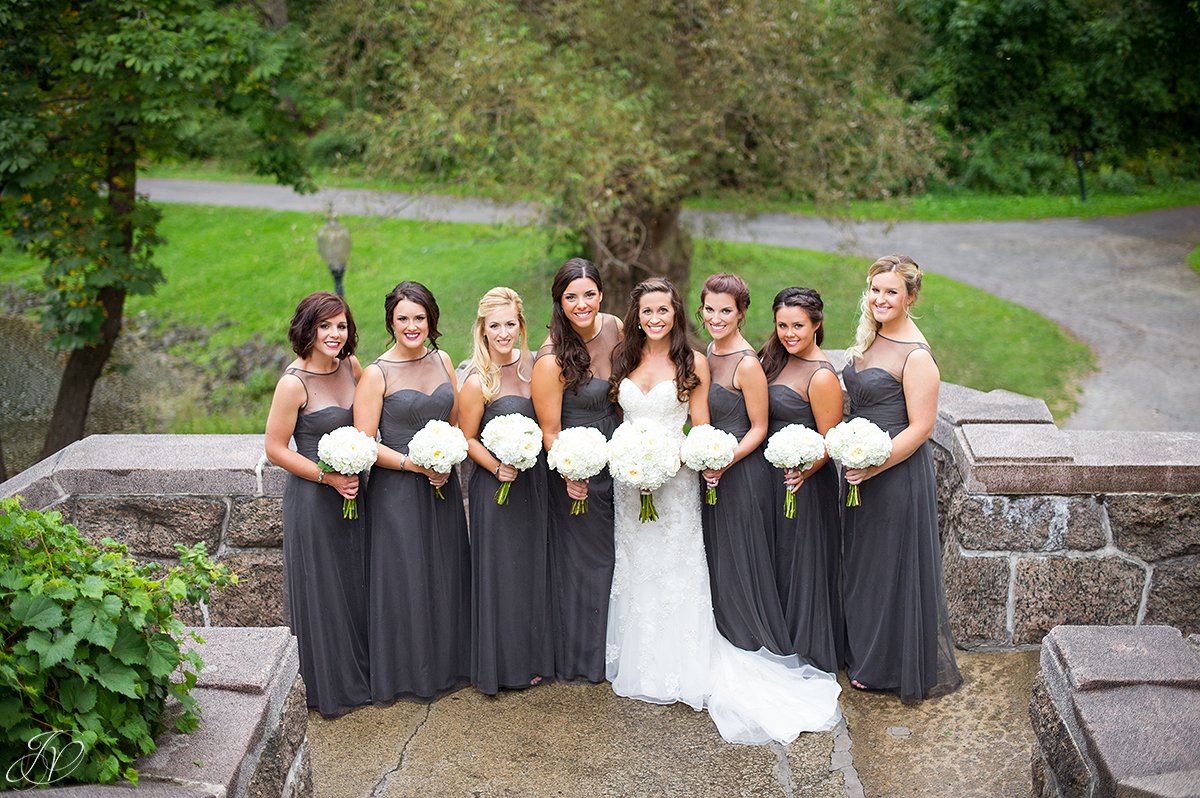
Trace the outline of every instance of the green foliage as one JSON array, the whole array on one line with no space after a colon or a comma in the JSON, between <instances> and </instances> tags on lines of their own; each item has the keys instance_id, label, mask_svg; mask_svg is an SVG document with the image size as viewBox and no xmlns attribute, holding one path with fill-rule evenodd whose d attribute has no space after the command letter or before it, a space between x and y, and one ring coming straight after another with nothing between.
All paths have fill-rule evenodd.
<instances>
[{"instance_id":1,"label":"green foliage","mask_svg":"<svg viewBox=\"0 0 1200 798\"><path fill-rule=\"evenodd\" d=\"M45 323L60 348L77 349L99 342L104 321L121 308L111 293L148 294L163 277L151 258L160 242L156 230L158 212L135 196L138 159L184 151L215 113L237 115L251 132L241 154L253 169L303 187L306 179L295 134L302 117L293 78L301 70L301 41L294 31L266 31L248 7L209 0L108 0L81 4L67 0L17 0L0 6L0 73L6 77L0 96L0 228L45 264Z\"/></svg>"},{"instance_id":2,"label":"green foliage","mask_svg":"<svg viewBox=\"0 0 1200 798\"><path fill-rule=\"evenodd\" d=\"M1187 263L1195 271L1200 272L1200 246L1198 246L1190 252L1187 257Z\"/></svg>"},{"instance_id":3,"label":"green foliage","mask_svg":"<svg viewBox=\"0 0 1200 798\"><path fill-rule=\"evenodd\" d=\"M1200 55L1193 44L1200 36L1200 5L1179 0L1136 0L1120 3L1098 0L908 0L903 5L920 24L925 40L922 64L906 86L928 106L958 147L950 147L949 173L961 186L1003 192L1070 192L1076 182L1071 156L1078 149L1091 169L1120 166L1145 182L1161 183L1167 175L1147 169L1140 175L1133 174L1147 157L1175 174L1194 176L1200 115ZM1113 184L1110 171L1100 178L1111 189L1128 187L1127 177Z\"/></svg>"},{"instance_id":4,"label":"green foliage","mask_svg":"<svg viewBox=\"0 0 1200 798\"><path fill-rule=\"evenodd\" d=\"M0 761L5 767L24 758L23 786L64 778L87 782L110 782L122 777L137 783L132 761L154 750L154 734L160 730L160 716L169 697L178 701L181 709L174 722L179 731L190 731L197 725L199 708L190 693L202 664L194 649L180 650L188 639L201 641L195 633L188 633L173 612L176 603L207 600L211 591L236 582L236 577L209 559L202 541L190 549L178 544L179 562L162 573L158 563L139 564L127 556L127 548L107 538L99 547L91 544L56 511L42 512L23 508L17 498L0 499L0 633L4 641L0 656ZM68 772L54 772L52 759L27 756L31 739L49 732L60 732L59 744L82 754Z\"/></svg>"}]
</instances>

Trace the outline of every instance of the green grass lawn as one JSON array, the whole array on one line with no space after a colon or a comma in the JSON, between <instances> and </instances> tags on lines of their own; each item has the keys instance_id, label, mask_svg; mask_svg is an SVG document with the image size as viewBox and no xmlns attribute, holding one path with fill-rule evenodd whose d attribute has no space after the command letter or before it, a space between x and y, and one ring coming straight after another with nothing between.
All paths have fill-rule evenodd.
<instances>
[{"instance_id":1,"label":"green grass lawn","mask_svg":"<svg viewBox=\"0 0 1200 798\"><path fill-rule=\"evenodd\" d=\"M1200 181L1183 181L1173 185L1144 188L1129 194L1107 193L1097 188L1090 189L1087 202L1081 202L1078 195L1001 195L966 192L924 194L919 196L884 200L859 200L842 204L818 204L807 201L769 198L733 192L692 198L685 202L686 208L754 213L788 213L883 221L923 220L942 221L1006 220L1123 215L1164 208L1200 204ZM479 196L497 200L542 200L536 192L508 190L498 186L476 186L466 182L444 183L405 182L368 176L348 166L339 170L319 170L313 175L320 186L407 192L425 192L455 196ZM269 178L253 175L228 166L192 162L154 165L143 171L146 176L238 182L274 182Z\"/></svg>"},{"instance_id":2,"label":"green grass lawn","mask_svg":"<svg viewBox=\"0 0 1200 798\"><path fill-rule=\"evenodd\" d=\"M289 357L285 330L297 300L311 291L330 289L331 279L315 248L315 233L323 221L318 214L166 205L161 230L168 242L157 254L167 279L154 296L129 298L128 314L143 313L159 326L201 328L210 332L203 343L178 344L175 354L200 363L254 339L279 350L281 366ZM548 251L546 235L539 229L426 223L375 218L342 217L353 234L353 249L346 277L346 293L360 333L359 356L366 363L389 345L383 322L383 297L398 280L423 281L437 295L442 312L442 346L458 361L469 355L469 332L479 296L495 285L508 285L524 296L532 346L541 343L549 315L549 282L562 257ZM1075 408L1078 380L1095 368L1091 351L1043 316L959 283L931 273L916 310L947 380L984 390L1003 388L1044 398L1059 420ZM728 270L744 275L754 294L745 330L752 343L761 343L771 330L770 304L775 292L788 285L808 285L822 291L826 304L826 347L843 348L851 343L867 261L838 255L759 245L697 241L689 306L695 308L700 284L708 273ZM277 373L266 372L218 396L220 408L182 407L165 432L253 432L261 429ZM10 249L0 250L0 282L36 287L41 267ZM1037 352L1039 357L1012 357L1012 352Z\"/></svg>"},{"instance_id":3,"label":"green grass lawn","mask_svg":"<svg viewBox=\"0 0 1200 798\"><path fill-rule=\"evenodd\" d=\"M1198 246L1190 252L1187 258L1187 262L1192 268L1198 272L1200 272L1200 246Z\"/></svg>"}]
</instances>

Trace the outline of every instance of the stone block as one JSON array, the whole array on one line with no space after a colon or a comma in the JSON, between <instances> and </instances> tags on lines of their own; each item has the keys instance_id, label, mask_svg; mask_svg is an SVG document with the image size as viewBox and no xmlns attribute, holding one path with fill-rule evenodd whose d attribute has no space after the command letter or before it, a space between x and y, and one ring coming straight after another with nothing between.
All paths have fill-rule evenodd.
<instances>
[{"instance_id":1,"label":"stone block","mask_svg":"<svg viewBox=\"0 0 1200 798\"><path fill-rule=\"evenodd\" d=\"M1013 645L1039 643L1053 627L1063 624L1107 625L1118 624L1132 624L1136 621L1146 574L1142 567L1119 558L1047 557L1020 557L1016 564L1013 633Z\"/></svg>"},{"instance_id":2,"label":"stone block","mask_svg":"<svg viewBox=\"0 0 1200 798\"><path fill-rule=\"evenodd\" d=\"M1200 494L1182 495L1113 494L1103 497L1112 530L1114 545L1128 553L1150 562L1186 555L1200 554Z\"/></svg>"},{"instance_id":3,"label":"stone block","mask_svg":"<svg viewBox=\"0 0 1200 798\"><path fill-rule=\"evenodd\" d=\"M1082 487L1076 492L1099 493L1122 493L1126 492L1190 494L1200 493L1200 432L1106 431L1063 430L1064 434L1074 452L1076 480Z\"/></svg>"},{"instance_id":4,"label":"stone block","mask_svg":"<svg viewBox=\"0 0 1200 798\"><path fill-rule=\"evenodd\" d=\"M1143 625L1137 626L1065 626L1057 626L1044 640L1043 648L1053 656L1060 669L1066 674L1071 687L1078 692L1151 683L1162 686L1200 688L1200 656L1188 646L1179 630L1168 626Z\"/></svg>"},{"instance_id":5,"label":"stone block","mask_svg":"<svg viewBox=\"0 0 1200 798\"><path fill-rule=\"evenodd\" d=\"M973 459L977 463L1002 462L1036 462L1040 463L1069 462L1074 458L1072 451L1061 431L1053 423L1021 424L971 423L961 427Z\"/></svg>"},{"instance_id":6,"label":"stone block","mask_svg":"<svg viewBox=\"0 0 1200 798\"><path fill-rule=\"evenodd\" d=\"M283 661L295 650L294 638L288 628L280 626L255 628L237 627L212 627L196 629L205 642L195 646L204 663L197 685L201 687L255 693L261 693L266 690L274 674L289 664Z\"/></svg>"},{"instance_id":7,"label":"stone block","mask_svg":"<svg viewBox=\"0 0 1200 798\"><path fill-rule=\"evenodd\" d=\"M53 480L54 469L61 452L45 459L0 484L0 497L20 496L25 507L36 509L43 509L61 500L66 495Z\"/></svg>"},{"instance_id":8,"label":"stone block","mask_svg":"<svg viewBox=\"0 0 1200 798\"><path fill-rule=\"evenodd\" d=\"M156 781L144 774L140 774L139 785L135 787L126 783L107 785L83 785L56 787L36 791L37 798L212 798L213 794L209 789Z\"/></svg>"},{"instance_id":9,"label":"stone block","mask_svg":"<svg viewBox=\"0 0 1200 798\"><path fill-rule=\"evenodd\" d=\"M88 494L129 494L254 495L258 492L257 466L262 454L262 435L91 435L67 447L56 464L54 478L66 493L76 496Z\"/></svg>"},{"instance_id":10,"label":"stone block","mask_svg":"<svg viewBox=\"0 0 1200 798\"><path fill-rule=\"evenodd\" d=\"M229 545L239 547L282 547L282 502L279 498L235 497L233 501L229 522L226 532L226 541Z\"/></svg>"},{"instance_id":11,"label":"stone block","mask_svg":"<svg viewBox=\"0 0 1200 798\"><path fill-rule=\"evenodd\" d=\"M1106 546L1103 508L1093 497L1054 496L1018 497L968 494L960 491L951 502L948 522L953 525L964 549L980 551L1033 551L1094 550Z\"/></svg>"},{"instance_id":12,"label":"stone block","mask_svg":"<svg viewBox=\"0 0 1200 798\"><path fill-rule=\"evenodd\" d=\"M261 471L261 491L263 496L281 499L288 476L288 472L280 467L264 462Z\"/></svg>"},{"instance_id":13,"label":"stone block","mask_svg":"<svg viewBox=\"0 0 1200 798\"><path fill-rule=\"evenodd\" d=\"M1148 684L1111 689L1079 692L1073 695L1080 726L1097 767L1099 778L1095 795L1115 795L1118 785L1147 778L1195 772L1197 768L1197 746L1200 742L1200 690Z\"/></svg>"},{"instance_id":14,"label":"stone block","mask_svg":"<svg viewBox=\"0 0 1200 798\"><path fill-rule=\"evenodd\" d=\"M939 388L938 417L958 426L970 423L1053 424L1054 419L1043 400L999 389L985 393L968 387L943 382Z\"/></svg>"},{"instance_id":15,"label":"stone block","mask_svg":"<svg viewBox=\"0 0 1200 798\"><path fill-rule=\"evenodd\" d=\"M963 557L954 539L950 538L943 547L943 566L947 605L953 638L957 645L965 647L984 645L1007 645L1009 636L1006 623L1010 573L1010 564L1007 557Z\"/></svg>"},{"instance_id":16,"label":"stone block","mask_svg":"<svg viewBox=\"0 0 1200 798\"><path fill-rule=\"evenodd\" d=\"M104 537L110 537L128 546L132 554L142 559L174 558L178 556L173 544L180 543L190 546L202 541L206 543L210 555L216 554L227 513L227 505L223 499L200 497L149 496L123 497L76 497L68 502L68 519L90 538L97 541Z\"/></svg>"},{"instance_id":17,"label":"stone block","mask_svg":"<svg viewBox=\"0 0 1200 798\"><path fill-rule=\"evenodd\" d=\"M1158 564L1154 568L1146 607L1145 622L1164 624L1176 627L1186 634L1200 633L1200 556L1183 558Z\"/></svg>"},{"instance_id":18,"label":"stone block","mask_svg":"<svg viewBox=\"0 0 1200 798\"><path fill-rule=\"evenodd\" d=\"M1128 778L1118 783L1114 798L1195 798L1200 795L1200 768L1176 772Z\"/></svg>"},{"instance_id":19,"label":"stone block","mask_svg":"<svg viewBox=\"0 0 1200 798\"><path fill-rule=\"evenodd\" d=\"M220 562L238 573L239 583L213 595L209 605L210 623L215 626L279 626L285 624L282 551L278 549L231 551L220 557Z\"/></svg>"},{"instance_id":20,"label":"stone block","mask_svg":"<svg viewBox=\"0 0 1200 798\"><path fill-rule=\"evenodd\" d=\"M1086 758L1073 737L1052 696L1043 671L1034 684L1030 705L1030 719L1035 738L1034 794L1040 798L1051 798L1085 796L1091 780ZM1039 772L1037 760L1041 760L1044 771Z\"/></svg>"},{"instance_id":21,"label":"stone block","mask_svg":"<svg viewBox=\"0 0 1200 798\"><path fill-rule=\"evenodd\" d=\"M278 723L268 733L259 757L257 766L250 780L247 792L248 798L280 798L284 793L292 767L298 757L305 752L301 750L306 740L308 714L305 689L301 677L297 674L290 690L284 701ZM307 780L311 785L311 773Z\"/></svg>"}]
</instances>

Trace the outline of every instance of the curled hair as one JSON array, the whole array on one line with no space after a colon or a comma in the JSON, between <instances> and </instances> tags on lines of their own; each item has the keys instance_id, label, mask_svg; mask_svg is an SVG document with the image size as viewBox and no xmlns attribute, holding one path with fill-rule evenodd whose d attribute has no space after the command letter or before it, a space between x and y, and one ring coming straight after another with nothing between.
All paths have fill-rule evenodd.
<instances>
[{"instance_id":1,"label":"curled hair","mask_svg":"<svg viewBox=\"0 0 1200 798\"><path fill-rule=\"evenodd\" d=\"M737 311L741 314L738 324L740 328L750 304L750 293L748 285L739 275L724 272L711 275L705 280L700 295L700 303L696 311L696 318L702 328L704 326L703 307L708 294L727 294L733 297Z\"/></svg>"},{"instance_id":2,"label":"curled hair","mask_svg":"<svg viewBox=\"0 0 1200 798\"><path fill-rule=\"evenodd\" d=\"M617 402L620 384L640 363L647 338L639 324L640 304L642 297L650 293L663 292L668 294L674 314L673 324L669 334L669 356L675 368L676 398L681 402L687 401L690 392L701 383L695 369L694 354L687 337L685 312L681 296L673 284L666 278L654 277L639 282L631 292L630 303L624 322L624 338L615 348L613 354L613 368L610 380L610 397L613 402Z\"/></svg>"},{"instance_id":3,"label":"curled hair","mask_svg":"<svg viewBox=\"0 0 1200 798\"><path fill-rule=\"evenodd\" d=\"M871 282L877 275L890 272L898 274L903 280L907 294L915 301L922 285L922 274L919 266L911 257L904 255L890 255L879 258L869 269L866 280L866 286L860 300L860 316L854 345L846 350L847 362L851 362L861 357L865 351L873 342L880 327L870 310L869 297Z\"/></svg>"},{"instance_id":4,"label":"curled hair","mask_svg":"<svg viewBox=\"0 0 1200 798\"><path fill-rule=\"evenodd\" d=\"M485 323L486 317L498 311L511 308L515 313L519 327L519 351L523 353L528 349L526 323L523 311L523 302L519 294L507 287L497 287L488 291L479 301L476 318L472 328L473 347L468 372L478 374L485 403L490 403L498 397L501 387L501 377L500 366L493 361L486 338ZM520 374L521 364L517 363L518 377L528 383L529 378Z\"/></svg>"},{"instance_id":5,"label":"curled hair","mask_svg":"<svg viewBox=\"0 0 1200 798\"><path fill-rule=\"evenodd\" d=\"M815 327L814 340L819 347L822 343L824 336L823 320L824 316L822 300L819 293L813 289L801 287L789 287L782 290L775 296L772 306L773 319L780 309L787 307L798 308L804 312ZM775 379L785 366L789 355L783 343L779 340L777 328L774 327L771 335L760 350L758 354L768 381Z\"/></svg>"},{"instance_id":6,"label":"curled hair","mask_svg":"<svg viewBox=\"0 0 1200 798\"><path fill-rule=\"evenodd\" d=\"M401 281L385 296L385 325L393 345L397 339L393 326L393 314L400 301L407 300L421 305L426 313L428 325L428 341L432 349L438 349L436 341L441 334L438 329L440 310L432 293L421 283L413 281Z\"/></svg>"},{"instance_id":7,"label":"curled hair","mask_svg":"<svg viewBox=\"0 0 1200 798\"><path fill-rule=\"evenodd\" d=\"M346 341L336 357L340 360L353 355L358 343L357 331L349 306L341 296L328 292L315 292L305 297L298 303L288 330L288 338L294 352L301 358L307 358L315 345L317 328L320 323L341 313L345 314L347 325Z\"/></svg>"},{"instance_id":8,"label":"curled hair","mask_svg":"<svg viewBox=\"0 0 1200 798\"><path fill-rule=\"evenodd\" d=\"M584 278L591 280L602 293L603 288L598 268L589 260L577 257L567 261L560 267L553 280L551 289L553 305L549 327L551 344L560 369L565 389L575 390L590 378L591 360L585 342L576 331L562 307L562 298L571 282Z\"/></svg>"}]
</instances>

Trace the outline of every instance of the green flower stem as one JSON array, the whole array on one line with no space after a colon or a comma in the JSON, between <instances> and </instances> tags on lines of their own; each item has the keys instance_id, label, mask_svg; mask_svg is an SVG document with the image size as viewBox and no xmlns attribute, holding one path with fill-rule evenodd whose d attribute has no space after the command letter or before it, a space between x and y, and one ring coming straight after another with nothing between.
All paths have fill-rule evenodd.
<instances>
[{"instance_id":1,"label":"green flower stem","mask_svg":"<svg viewBox=\"0 0 1200 798\"><path fill-rule=\"evenodd\" d=\"M503 505L507 504L511 482L504 482L496 492L495 497L496 503L499 505Z\"/></svg>"},{"instance_id":2,"label":"green flower stem","mask_svg":"<svg viewBox=\"0 0 1200 798\"><path fill-rule=\"evenodd\" d=\"M846 506L849 507L856 507L861 505L861 499L858 485L850 485L848 488Z\"/></svg>"},{"instance_id":3,"label":"green flower stem","mask_svg":"<svg viewBox=\"0 0 1200 798\"><path fill-rule=\"evenodd\" d=\"M796 505L795 492L788 490L785 493L784 512L786 519L794 519L796 515Z\"/></svg>"},{"instance_id":4,"label":"green flower stem","mask_svg":"<svg viewBox=\"0 0 1200 798\"><path fill-rule=\"evenodd\" d=\"M706 503L709 505L716 505L717 501L717 492L715 487L708 487L706 491Z\"/></svg>"},{"instance_id":5,"label":"green flower stem","mask_svg":"<svg viewBox=\"0 0 1200 798\"><path fill-rule=\"evenodd\" d=\"M587 499L577 499L572 502L571 515L580 515L588 513L588 503Z\"/></svg>"}]
</instances>

